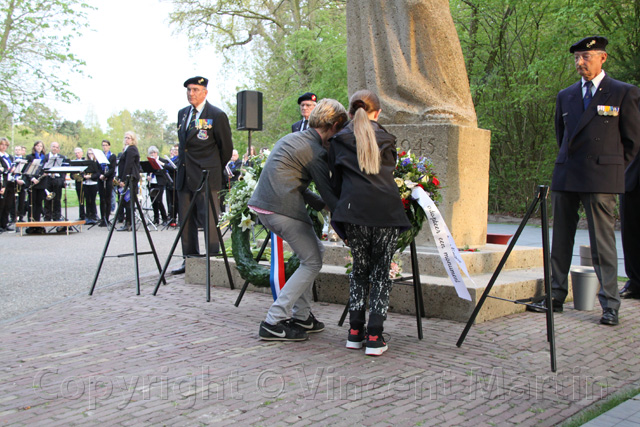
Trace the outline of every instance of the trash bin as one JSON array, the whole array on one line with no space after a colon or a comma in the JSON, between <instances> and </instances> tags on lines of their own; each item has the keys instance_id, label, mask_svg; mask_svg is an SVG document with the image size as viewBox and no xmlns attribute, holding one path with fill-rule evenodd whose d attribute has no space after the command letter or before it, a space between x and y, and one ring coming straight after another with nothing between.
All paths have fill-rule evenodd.
<instances>
[{"instance_id":1,"label":"trash bin","mask_svg":"<svg viewBox=\"0 0 640 427\"><path fill-rule=\"evenodd\" d=\"M571 275L574 304L574 308L577 310L589 311L594 309L595 301L600 285L596 274L593 267L579 266L572 266L571 271Z\"/></svg>"},{"instance_id":2,"label":"trash bin","mask_svg":"<svg viewBox=\"0 0 640 427\"><path fill-rule=\"evenodd\" d=\"M592 266L592 258L591 253L590 246L586 245L582 245L579 247L580 261L580 265L583 266Z\"/></svg>"}]
</instances>

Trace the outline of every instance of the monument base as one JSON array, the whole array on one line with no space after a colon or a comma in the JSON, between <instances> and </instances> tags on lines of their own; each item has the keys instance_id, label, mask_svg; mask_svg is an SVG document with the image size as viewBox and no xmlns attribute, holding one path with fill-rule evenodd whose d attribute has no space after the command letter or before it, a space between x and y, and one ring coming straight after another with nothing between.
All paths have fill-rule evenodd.
<instances>
[{"instance_id":1,"label":"monument base","mask_svg":"<svg viewBox=\"0 0 640 427\"><path fill-rule=\"evenodd\" d=\"M454 287L448 277L435 248L418 247L418 257L426 316L462 322L467 322L492 276L506 249L506 245L485 245L477 248L478 252L461 252L475 285L465 277L465 282L473 301L468 301L458 298ZM515 246L490 295L508 299L523 299L543 294L542 248ZM341 245L327 243L324 260L325 264L316 280L316 287L319 301L346 305L348 299L349 280L345 267L348 248ZM406 314L415 314L415 308L412 285L394 284L390 297L389 311ZM489 298L484 304L477 318L476 323L524 311L526 306ZM204 258L187 258L185 279L186 283L206 284L206 266ZM211 283L216 286L229 287L224 262L219 259L211 259ZM410 275L411 265L408 251L400 255L403 266L403 275ZM237 272L232 258L230 260L235 287L238 291L244 282ZM270 288L258 288L250 285L248 290L271 294ZM571 286L568 301L572 300Z\"/></svg>"},{"instance_id":2,"label":"monument base","mask_svg":"<svg viewBox=\"0 0 640 427\"><path fill-rule=\"evenodd\" d=\"M484 245L486 241L488 207L490 132L479 128L445 123L428 123L424 124L385 125L386 129L397 138L397 146L405 151L430 158L433 162L435 171L442 185L442 201L438 207L458 247ZM427 223L416 240L417 245L424 245L434 242Z\"/></svg>"}]
</instances>

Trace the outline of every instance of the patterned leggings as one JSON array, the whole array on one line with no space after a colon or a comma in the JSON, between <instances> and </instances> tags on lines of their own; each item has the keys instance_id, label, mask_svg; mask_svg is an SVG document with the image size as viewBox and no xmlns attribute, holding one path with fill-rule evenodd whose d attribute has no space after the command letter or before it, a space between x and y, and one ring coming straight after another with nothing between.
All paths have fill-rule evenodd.
<instances>
[{"instance_id":1,"label":"patterned leggings","mask_svg":"<svg viewBox=\"0 0 640 427\"><path fill-rule=\"evenodd\" d=\"M345 229L353 257L353 267L350 276L350 311L364 311L368 295L370 291L369 310L371 314L378 314L385 317L387 312L392 282L389 276L390 265L396 249L397 240L399 235L399 229L395 227L373 227L350 224L345 224Z\"/></svg>"}]
</instances>

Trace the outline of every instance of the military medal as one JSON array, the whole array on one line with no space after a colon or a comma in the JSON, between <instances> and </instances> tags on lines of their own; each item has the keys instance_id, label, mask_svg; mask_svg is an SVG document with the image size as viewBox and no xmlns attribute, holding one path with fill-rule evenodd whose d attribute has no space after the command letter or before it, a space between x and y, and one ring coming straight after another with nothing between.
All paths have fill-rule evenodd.
<instances>
[{"instance_id":1,"label":"military medal","mask_svg":"<svg viewBox=\"0 0 640 427\"><path fill-rule=\"evenodd\" d=\"M198 139L204 140L208 139L208 134L206 130L199 130L198 134L197 135Z\"/></svg>"},{"instance_id":2,"label":"military medal","mask_svg":"<svg viewBox=\"0 0 640 427\"><path fill-rule=\"evenodd\" d=\"M597 111L598 115L605 116L618 116L619 114L620 107L611 106L605 105L598 105L597 107Z\"/></svg>"}]
</instances>

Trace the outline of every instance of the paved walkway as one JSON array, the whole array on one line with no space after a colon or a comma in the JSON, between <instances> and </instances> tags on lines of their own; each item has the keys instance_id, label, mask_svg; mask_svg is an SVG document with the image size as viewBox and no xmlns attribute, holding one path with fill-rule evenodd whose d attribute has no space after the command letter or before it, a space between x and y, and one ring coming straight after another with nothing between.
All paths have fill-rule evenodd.
<instances>
[{"instance_id":1,"label":"paved walkway","mask_svg":"<svg viewBox=\"0 0 640 427\"><path fill-rule=\"evenodd\" d=\"M136 296L134 280L104 281L92 297L87 296L88 281L81 279L82 292L0 322L0 425L211 425L464 425L556 425L616 392L640 386L640 366L637 355L640 338L640 300L624 301L620 312L621 324L616 327L599 326L600 311L577 311L567 305L564 313L555 315L558 371L551 373L544 317L534 313L512 315L473 326L461 349L455 346L464 324L437 319L424 319L424 340L417 340L414 317L390 313L386 328L391 349L380 358L366 358L362 352L344 349L347 329L336 326L343 306L317 303L313 312L327 324L326 330L301 343L271 343L257 340L258 326L272 300L268 294L247 293L239 309L233 305L239 291L214 287L211 302L206 303L204 286L185 284L182 276L171 277L156 297L151 295L158 274L145 274L141 296ZM85 274L91 276L102 247L100 243ZM635 416L629 412L628 422L635 422L640 401L635 400ZM63 236L45 236L49 239L74 239ZM154 242L164 237L154 232Z\"/></svg>"}]
</instances>

